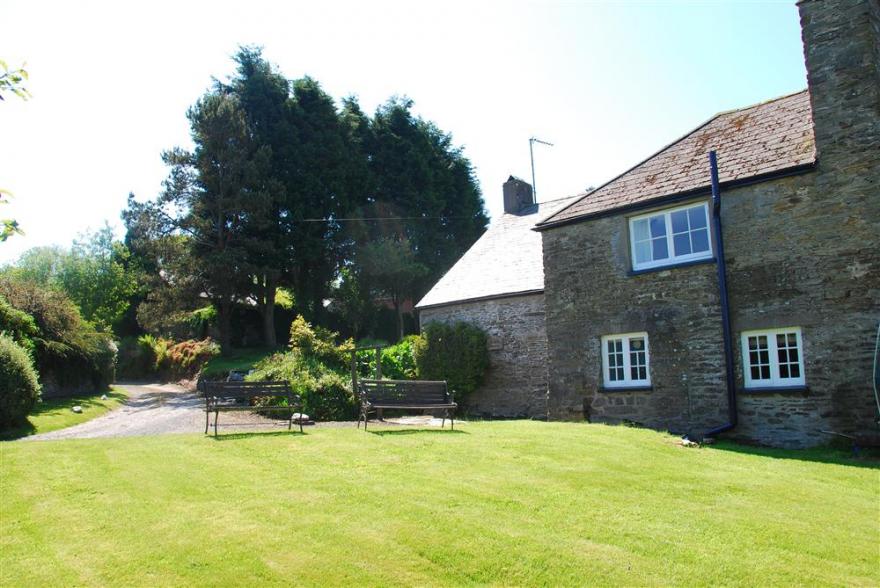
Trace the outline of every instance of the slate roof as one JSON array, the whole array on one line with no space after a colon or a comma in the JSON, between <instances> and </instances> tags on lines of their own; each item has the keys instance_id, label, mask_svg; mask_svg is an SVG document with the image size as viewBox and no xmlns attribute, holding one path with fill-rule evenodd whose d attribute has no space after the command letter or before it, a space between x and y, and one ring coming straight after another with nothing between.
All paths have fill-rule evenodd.
<instances>
[{"instance_id":1,"label":"slate roof","mask_svg":"<svg viewBox=\"0 0 880 588\"><path fill-rule=\"evenodd\" d=\"M815 163L816 155L811 108L808 91L800 92L744 108L718 114L696 129L607 183L589 192L578 195L570 205L546 217L536 228L541 229L621 208L647 203L654 199L709 188L708 151L717 150L720 183L743 180Z\"/></svg>"},{"instance_id":2,"label":"slate roof","mask_svg":"<svg viewBox=\"0 0 880 588\"><path fill-rule=\"evenodd\" d=\"M544 287L542 244L541 235L532 229L537 221L567 205L575 197L569 197L537 204L525 209L521 215L504 214L490 225L488 229L458 261L417 304L415 308L425 308L465 301L541 292Z\"/></svg>"}]
</instances>

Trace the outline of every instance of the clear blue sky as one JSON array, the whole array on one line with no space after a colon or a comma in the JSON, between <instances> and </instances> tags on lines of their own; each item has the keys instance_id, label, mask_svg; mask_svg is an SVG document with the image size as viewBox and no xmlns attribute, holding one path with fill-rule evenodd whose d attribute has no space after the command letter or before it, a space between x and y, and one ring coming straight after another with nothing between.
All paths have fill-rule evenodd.
<instances>
[{"instance_id":1,"label":"clear blue sky","mask_svg":"<svg viewBox=\"0 0 880 588\"><path fill-rule=\"evenodd\" d=\"M501 185L510 173L529 179L528 137L532 134L557 144L552 148L535 148L539 200L561 197L607 180L719 112L800 90L806 86L798 14L793 0L774 2L304 2L58 2L3 0L0 10L5 26L0 56L14 66L26 60L33 100L0 102L0 187L12 190L17 198L0 215L17 217L28 234L0 245L0 262L12 260L28 247L55 243L67 245L77 233L105 222L120 228L119 215L129 191L144 199L155 196L166 173L158 156L163 148L190 144L185 111L216 78L232 73L231 56L239 43L258 43L289 78L313 75L334 98L356 93L367 112L395 93L414 98L417 112L451 133L475 165L489 214L500 214Z\"/></svg>"}]
</instances>

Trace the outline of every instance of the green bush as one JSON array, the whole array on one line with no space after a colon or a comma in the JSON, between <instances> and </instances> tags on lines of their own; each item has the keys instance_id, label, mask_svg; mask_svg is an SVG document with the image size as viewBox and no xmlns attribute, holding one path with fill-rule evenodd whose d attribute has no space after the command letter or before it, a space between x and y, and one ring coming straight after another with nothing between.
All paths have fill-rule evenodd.
<instances>
[{"instance_id":1,"label":"green bush","mask_svg":"<svg viewBox=\"0 0 880 588\"><path fill-rule=\"evenodd\" d=\"M381 350L382 376L385 379L405 380L418 378L418 371L414 356L414 348L420 337L416 335L409 335L395 345L385 347ZM358 352L358 372L360 377L367 378L374 378L376 371L375 350L364 350Z\"/></svg>"},{"instance_id":2,"label":"green bush","mask_svg":"<svg viewBox=\"0 0 880 588\"><path fill-rule=\"evenodd\" d=\"M422 336L414 340L414 356L420 378L427 380L446 380L450 389L455 392L456 400L466 403L467 397L481 385L489 363L486 334L476 326L462 322L447 324L433 322L424 326Z\"/></svg>"},{"instance_id":3,"label":"green bush","mask_svg":"<svg viewBox=\"0 0 880 588\"><path fill-rule=\"evenodd\" d=\"M220 347L209 338L202 340L187 340L176 343L166 339L147 334L136 339L126 339L121 343L119 357L119 373L124 377L136 379L150 378L169 379L193 378L211 358L220 354Z\"/></svg>"},{"instance_id":4,"label":"green bush","mask_svg":"<svg viewBox=\"0 0 880 588\"><path fill-rule=\"evenodd\" d=\"M303 398L303 411L313 419L321 421L350 420L357 415L357 404L351 390L350 380L346 376L313 357L305 357L297 351L291 351L284 353L278 353L268 357L258 363L247 377L248 381L262 381L267 380L276 381L285 380L290 382L294 391ZM273 403L278 399L266 399L266 403Z\"/></svg>"},{"instance_id":5,"label":"green bush","mask_svg":"<svg viewBox=\"0 0 880 588\"><path fill-rule=\"evenodd\" d=\"M5 333L11 337L20 345L30 352L34 350L34 338L38 336L40 331L33 317L26 313L13 307L4 297L0 296L0 333Z\"/></svg>"},{"instance_id":6,"label":"green bush","mask_svg":"<svg viewBox=\"0 0 880 588\"><path fill-rule=\"evenodd\" d=\"M320 326L314 327L301 316L297 316L291 325L289 345L291 351L298 353L305 357L311 357L329 363L332 367L344 369L350 361L350 352L355 346L350 339L337 346L336 339L338 334Z\"/></svg>"},{"instance_id":7,"label":"green bush","mask_svg":"<svg viewBox=\"0 0 880 588\"><path fill-rule=\"evenodd\" d=\"M5 275L0 278L0 295L14 308L32 317L38 332L32 336L34 364L38 372L45 393L56 393L93 392L108 388L115 376L116 347L108 334L99 332L90 324L83 320L77 307L63 292L42 286L34 282Z\"/></svg>"},{"instance_id":8,"label":"green bush","mask_svg":"<svg viewBox=\"0 0 880 588\"><path fill-rule=\"evenodd\" d=\"M30 356L26 350L9 336L0 334L0 428L5 428L17 425L24 421L38 400L41 390L37 375Z\"/></svg>"},{"instance_id":9,"label":"green bush","mask_svg":"<svg viewBox=\"0 0 880 588\"><path fill-rule=\"evenodd\" d=\"M247 379L251 381L272 380L285 380L290 382L294 391L303 398L303 411L315 420L350 420L357 415L357 406L351 387L348 373L351 349L355 346L350 339L340 344L335 343L338 334L320 327L313 327L301 317L297 317L291 327L290 351L272 355L258 362ZM266 399L267 404L278 399Z\"/></svg>"}]
</instances>

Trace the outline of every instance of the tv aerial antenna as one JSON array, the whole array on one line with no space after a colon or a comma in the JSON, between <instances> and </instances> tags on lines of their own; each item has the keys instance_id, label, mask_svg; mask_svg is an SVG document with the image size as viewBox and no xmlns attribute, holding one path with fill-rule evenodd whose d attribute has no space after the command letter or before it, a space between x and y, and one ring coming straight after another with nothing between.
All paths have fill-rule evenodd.
<instances>
[{"instance_id":1,"label":"tv aerial antenna","mask_svg":"<svg viewBox=\"0 0 880 588\"><path fill-rule=\"evenodd\" d=\"M535 174L535 170L533 146L536 143L552 147L554 144L537 138L533 136L529 138L529 144L531 165L532 179L533 199L533 203L537 203L537 192Z\"/></svg>"}]
</instances>

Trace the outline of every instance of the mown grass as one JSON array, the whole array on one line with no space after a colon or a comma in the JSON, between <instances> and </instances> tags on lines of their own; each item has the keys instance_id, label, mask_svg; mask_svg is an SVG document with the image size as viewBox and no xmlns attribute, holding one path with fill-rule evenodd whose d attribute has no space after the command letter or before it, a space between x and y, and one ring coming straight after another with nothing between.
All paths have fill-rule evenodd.
<instances>
[{"instance_id":1,"label":"mown grass","mask_svg":"<svg viewBox=\"0 0 880 588\"><path fill-rule=\"evenodd\" d=\"M226 375L229 371L234 370L247 371L253 368L256 363L268 356L280 350L281 349L251 348L244 349L235 349L226 355L213 357L206 364L202 370L202 376L211 376Z\"/></svg>"},{"instance_id":2,"label":"mown grass","mask_svg":"<svg viewBox=\"0 0 880 588\"><path fill-rule=\"evenodd\" d=\"M0 431L0 439L8 440L56 430L73 426L100 416L120 405L127 396L122 388L114 387L109 392L60 398L54 398L43 400L37 404L25 424L11 429ZM82 407L82 413L73 413L72 408L77 405ZM106 394L106 400L102 400L101 396Z\"/></svg>"},{"instance_id":3,"label":"mown grass","mask_svg":"<svg viewBox=\"0 0 880 588\"><path fill-rule=\"evenodd\" d=\"M880 471L873 462L847 459L827 453L776 452L764 456L735 445L683 449L672 436L638 429L581 424L514 421L467 423L454 431L310 429L305 434L261 433L222 436L217 440L199 435L1 444L2 476L0 483L0 582L4 585L454 585L880 585Z\"/></svg>"}]
</instances>

